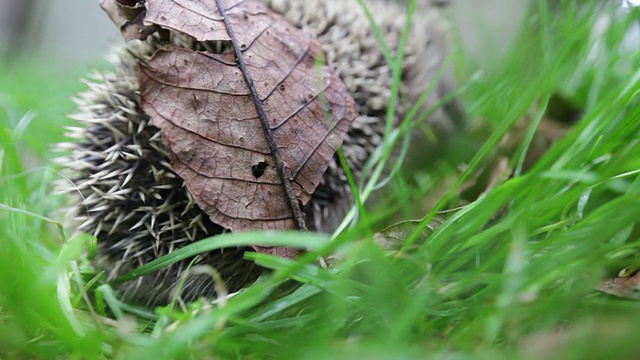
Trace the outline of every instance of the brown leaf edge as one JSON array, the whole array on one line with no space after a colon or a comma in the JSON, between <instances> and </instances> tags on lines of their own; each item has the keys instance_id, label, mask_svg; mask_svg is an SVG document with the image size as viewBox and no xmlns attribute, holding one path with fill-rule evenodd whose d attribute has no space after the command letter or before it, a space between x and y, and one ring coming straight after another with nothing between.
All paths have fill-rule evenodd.
<instances>
[{"instance_id":1,"label":"brown leaf edge","mask_svg":"<svg viewBox=\"0 0 640 360\"><path fill-rule=\"evenodd\" d=\"M135 40L145 40L148 36L152 34L157 30L156 26L148 26L143 23L146 14L146 10L144 6L144 0L99 0L99 5L107 14L110 18L118 27L123 37L126 41Z\"/></svg>"}]
</instances>

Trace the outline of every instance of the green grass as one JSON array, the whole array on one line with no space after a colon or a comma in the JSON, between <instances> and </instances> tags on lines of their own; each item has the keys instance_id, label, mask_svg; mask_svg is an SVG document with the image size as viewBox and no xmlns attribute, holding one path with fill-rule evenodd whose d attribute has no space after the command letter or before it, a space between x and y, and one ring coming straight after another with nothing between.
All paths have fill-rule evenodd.
<instances>
[{"instance_id":1,"label":"green grass","mask_svg":"<svg viewBox=\"0 0 640 360\"><path fill-rule=\"evenodd\" d=\"M380 249L370 238L375 212L335 236L288 233L277 238L278 243L310 247L311 252L294 261L258 254L246 256L273 271L253 286L226 301L145 310L120 303L87 262L86 253L96 246L90 237L66 238L53 218L63 199L51 195L51 181L61 178L49 161L48 144L61 140L64 114L73 110L68 95L83 87L75 79L33 69L35 64L6 64L11 70L0 73L0 95L2 102L0 141L0 358L120 359L287 358L576 358L633 358L638 351L637 334L640 329L640 302L599 294L593 286L625 266L638 265L640 200L640 69L637 54L622 53L618 46L632 18L620 18L603 36L598 52L592 52L592 29L598 12L567 3L555 15L540 1L508 53L481 70L459 51L455 60L462 79L461 91L470 120L487 135L462 134L417 184L394 183L390 191L404 192L406 214L423 220L398 226L394 235L406 241L399 251ZM527 115L530 120L522 140L508 158L508 167L517 174L455 211L438 213L459 205L462 188L489 162L502 137ZM559 94L583 111L580 120L529 169L522 170L523 160L549 99L555 94ZM262 233L228 235L222 240L231 245L274 242ZM336 252L345 260L327 269L316 265L316 259ZM220 245L214 241L204 241L182 251L187 256ZM424 228L434 219L442 223L434 231ZM359 192L364 197L380 177ZM419 211L421 198L433 206ZM161 261L176 259L178 252Z\"/></svg>"}]
</instances>

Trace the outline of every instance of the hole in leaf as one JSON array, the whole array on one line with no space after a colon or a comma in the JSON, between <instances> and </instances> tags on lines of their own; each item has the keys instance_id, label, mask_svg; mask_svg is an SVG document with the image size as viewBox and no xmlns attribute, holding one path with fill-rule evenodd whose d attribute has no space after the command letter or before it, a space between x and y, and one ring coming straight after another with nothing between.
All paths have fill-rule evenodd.
<instances>
[{"instance_id":1,"label":"hole in leaf","mask_svg":"<svg viewBox=\"0 0 640 360\"><path fill-rule=\"evenodd\" d=\"M265 161L262 161L252 166L252 173L256 179L260 178L264 173L268 165L269 164Z\"/></svg>"},{"instance_id":2,"label":"hole in leaf","mask_svg":"<svg viewBox=\"0 0 640 360\"><path fill-rule=\"evenodd\" d=\"M225 54L233 52L233 43L229 40L216 40L214 41L204 41L196 43L195 49L199 51L204 51L215 54Z\"/></svg>"}]
</instances>

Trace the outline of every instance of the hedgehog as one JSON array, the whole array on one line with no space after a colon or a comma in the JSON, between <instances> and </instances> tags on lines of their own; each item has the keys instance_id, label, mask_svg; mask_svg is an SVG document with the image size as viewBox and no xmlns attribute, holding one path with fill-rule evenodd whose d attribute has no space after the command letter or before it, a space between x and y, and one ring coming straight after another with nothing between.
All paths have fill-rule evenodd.
<instances>
[{"instance_id":1,"label":"hedgehog","mask_svg":"<svg viewBox=\"0 0 640 360\"><path fill-rule=\"evenodd\" d=\"M96 267L105 272L108 281L112 281L138 267L196 241L226 232L223 227L212 222L198 206L182 180L172 169L160 132L141 109L138 82L139 60L148 59L166 38L153 34L143 41L131 41L114 49L109 57L114 69L110 72L93 74L86 82L88 89L76 97L77 111L72 117L78 124L68 129L69 141L56 146L62 153L57 160L68 176L63 192L67 193L70 204L64 222L82 232L92 234L97 240ZM265 4L296 26L318 38L329 64L333 66L355 100L358 113L341 147L356 179L362 179L364 166L370 155L382 142L392 80L391 71L364 11L355 1L333 0L263 0ZM233 293L255 281L263 271L259 266L242 257L247 248L227 248L202 254L195 259L187 259L127 282L117 284L117 289L123 301L150 306L169 304L175 298L186 302L213 297L221 285ZM451 90L451 80L436 77L448 52L448 27L433 6L422 4L413 17L402 69L401 102L396 111L398 122L436 78L437 82L424 105L425 109L435 104ZM353 204L350 186L338 157L334 156L313 196L304 209L310 231L333 232ZM397 3L378 0L367 4L391 48L395 48L405 27L406 9ZM453 132L457 121L440 108L428 120L430 126L442 133ZM188 36L172 31L169 39L174 45L201 51L203 45ZM211 275L187 271L192 263L208 266L216 270L225 284L217 284Z\"/></svg>"}]
</instances>

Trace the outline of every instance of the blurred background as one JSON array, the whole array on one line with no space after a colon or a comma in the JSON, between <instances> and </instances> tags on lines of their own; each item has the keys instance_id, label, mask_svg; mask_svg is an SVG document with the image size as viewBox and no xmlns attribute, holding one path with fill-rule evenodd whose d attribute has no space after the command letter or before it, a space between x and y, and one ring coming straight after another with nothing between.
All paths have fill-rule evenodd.
<instances>
[{"instance_id":1,"label":"blurred background","mask_svg":"<svg viewBox=\"0 0 640 360\"><path fill-rule=\"evenodd\" d=\"M119 41L120 37L115 27L99 7L98 0L86 1L46 0L2 0L0 4L0 47L5 61L30 57L47 58L46 63L67 71L100 60L109 44Z\"/></svg>"},{"instance_id":2,"label":"blurred background","mask_svg":"<svg viewBox=\"0 0 640 360\"><path fill-rule=\"evenodd\" d=\"M91 64L100 62L109 45L119 42L121 38L115 27L99 7L98 0L80 1L56 0L1 0L0 5L0 52L5 60L29 57L46 57L47 63L63 71L73 71L80 67L86 68ZM467 50L480 57L506 49L511 42L529 4L529 0L483 0L481 6L475 0L450 0L445 13L460 31L461 40Z\"/></svg>"}]
</instances>

